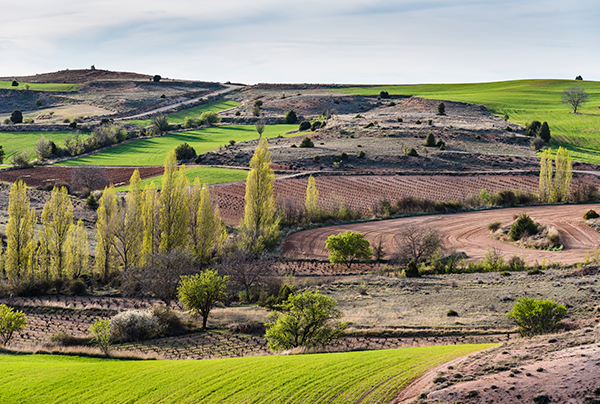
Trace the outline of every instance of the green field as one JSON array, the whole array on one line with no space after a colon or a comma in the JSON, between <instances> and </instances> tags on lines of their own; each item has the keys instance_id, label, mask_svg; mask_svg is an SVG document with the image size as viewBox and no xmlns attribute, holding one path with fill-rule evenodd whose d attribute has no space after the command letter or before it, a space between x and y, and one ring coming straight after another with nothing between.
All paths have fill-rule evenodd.
<instances>
[{"instance_id":1,"label":"green field","mask_svg":"<svg viewBox=\"0 0 600 404\"><path fill-rule=\"evenodd\" d=\"M19 85L15 87L12 86L12 81L0 81L0 89L4 89L25 90L25 84L29 85L29 90L34 91L62 92L69 92L78 91L82 84L53 83L29 83L19 82Z\"/></svg>"},{"instance_id":2,"label":"green field","mask_svg":"<svg viewBox=\"0 0 600 404\"><path fill-rule=\"evenodd\" d=\"M168 114L168 122L171 124L179 124L183 123L186 117L197 118L204 112L212 111L213 112L217 112L238 106L240 103L229 100L223 100L180 111L172 114ZM124 122L143 127L151 126L151 119L142 119L140 120L134 120L122 121Z\"/></svg>"},{"instance_id":3,"label":"green field","mask_svg":"<svg viewBox=\"0 0 600 404\"><path fill-rule=\"evenodd\" d=\"M62 403L67 402L90 403L203 403L345 402L377 403L388 402L409 382L431 368L458 357L494 346L495 345L460 345L357 352L307 355L255 357L193 361L134 361L39 355L0 356L0 402Z\"/></svg>"},{"instance_id":4,"label":"green field","mask_svg":"<svg viewBox=\"0 0 600 404\"><path fill-rule=\"evenodd\" d=\"M42 135L47 139L54 141L57 145L61 145L66 137L73 134L73 132L0 132L0 145L2 146L5 153L5 162L9 162L11 156L20 151L27 150L31 153L33 159L33 149L35 144Z\"/></svg>"},{"instance_id":5,"label":"green field","mask_svg":"<svg viewBox=\"0 0 600 404\"><path fill-rule=\"evenodd\" d=\"M189 168L186 168L186 176L192 185L196 177L199 178L201 184L209 184L240 181L246 180L248 174L247 170L223 168L217 167L193 167ZM163 175L155 177L149 178L142 180L141 185L143 189L153 181L156 188L161 188ZM118 187L116 191L128 191L129 185L126 186Z\"/></svg>"},{"instance_id":6,"label":"green field","mask_svg":"<svg viewBox=\"0 0 600 404\"><path fill-rule=\"evenodd\" d=\"M435 84L345 88L338 91L361 95L375 95L387 90L391 95L415 95L427 98L467 102L486 105L494 114L501 116L508 115L512 122L523 124L534 120L547 121L552 131L551 147L556 148L560 146L568 148L572 157L576 160L600 164L600 110L596 107L600 106L600 82L565 80L521 80L501 82L465 84ZM589 93L589 101L575 116L569 107L561 104L561 93L570 86L580 86Z\"/></svg>"},{"instance_id":7,"label":"green field","mask_svg":"<svg viewBox=\"0 0 600 404\"><path fill-rule=\"evenodd\" d=\"M186 142L194 148L197 154L201 154L216 150L221 146L228 144L230 139L240 142L258 138L258 134L253 125L232 125L230 126L217 126L196 130L169 134L164 136L138 140L106 150L88 157L71 160L61 163L61 165L74 166L88 165L111 166L142 166L163 165L167 152ZM297 129L297 125L267 125L263 134L266 137L276 137L292 130ZM298 134L290 134L294 136Z\"/></svg>"}]
</instances>

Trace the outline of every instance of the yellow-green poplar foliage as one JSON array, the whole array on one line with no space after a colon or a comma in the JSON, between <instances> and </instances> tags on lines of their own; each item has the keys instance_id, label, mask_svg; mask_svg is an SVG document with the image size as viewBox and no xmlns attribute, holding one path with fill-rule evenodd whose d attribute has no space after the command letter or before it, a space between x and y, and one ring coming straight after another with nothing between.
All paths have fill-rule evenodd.
<instances>
[{"instance_id":1,"label":"yellow-green poplar foliage","mask_svg":"<svg viewBox=\"0 0 600 404\"><path fill-rule=\"evenodd\" d=\"M554 181L554 188L553 201L558 202L566 201L569 194L570 185L572 178L572 160L565 148L560 147L557 153L555 162L556 170Z\"/></svg>"},{"instance_id":2,"label":"yellow-green poplar foliage","mask_svg":"<svg viewBox=\"0 0 600 404\"><path fill-rule=\"evenodd\" d=\"M319 194L316 184L315 178L311 175L309 176L307 188L306 192L305 209L309 220L313 220L318 214L319 210L318 198Z\"/></svg>"},{"instance_id":3,"label":"yellow-green poplar foliage","mask_svg":"<svg viewBox=\"0 0 600 404\"><path fill-rule=\"evenodd\" d=\"M44 206L41 217L41 222L44 227L44 231L43 235L50 261L50 267L53 274L57 279L62 279L65 265L65 243L67 239L68 233L73 224L73 206L65 187L54 187L51 193L51 197Z\"/></svg>"},{"instance_id":4,"label":"yellow-green poplar foliage","mask_svg":"<svg viewBox=\"0 0 600 404\"><path fill-rule=\"evenodd\" d=\"M540 201L546 202L550 201L553 186L552 181L553 173L552 158L551 149L547 149L542 152L541 156L540 165L539 188L539 197Z\"/></svg>"},{"instance_id":5,"label":"yellow-green poplar foliage","mask_svg":"<svg viewBox=\"0 0 600 404\"><path fill-rule=\"evenodd\" d=\"M196 217L196 223L191 225L195 230L196 234L195 238L196 242L194 246L196 255L201 261L206 263L221 251L226 237L226 231L220 217L218 206L213 207L208 189L204 186L200 192L200 199Z\"/></svg>"},{"instance_id":6,"label":"yellow-green poplar foliage","mask_svg":"<svg viewBox=\"0 0 600 404\"><path fill-rule=\"evenodd\" d=\"M124 204L118 204L118 218L115 232L116 244L115 246L124 272L126 272L132 267L138 266L142 255L143 229L142 200L141 181L139 171L135 170L130 180L130 187Z\"/></svg>"},{"instance_id":7,"label":"yellow-green poplar foliage","mask_svg":"<svg viewBox=\"0 0 600 404\"><path fill-rule=\"evenodd\" d=\"M160 201L158 192L155 187L154 182L151 182L149 186L146 186L143 192L142 214L143 230L142 255L140 264L143 265L147 262L150 255L158 253L159 238L158 221L158 214L160 209L159 204Z\"/></svg>"},{"instance_id":8,"label":"yellow-green poplar foliage","mask_svg":"<svg viewBox=\"0 0 600 404\"><path fill-rule=\"evenodd\" d=\"M115 232L117 225L118 218L117 209L117 199L114 187L112 185L105 188L99 202L99 207L97 211L98 218L96 224L97 232L96 241L97 239L95 262L96 266L96 270L101 276L103 281L106 282L110 273L115 268Z\"/></svg>"},{"instance_id":9,"label":"yellow-green poplar foliage","mask_svg":"<svg viewBox=\"0 0 600 404\"><path fill-rule=\"evenodd\" d=\"M34 226L36 222L35 210L30 208L30 201L26 193L26 184L19 180L13 184L9 193L9 198L8 213L9 217L6 229L7 241L6 264L5 268L8 279L12 281L31 276L32 258L35 247L34 236Z\"/></svg>"},{"instance_id":10,"label":"yellow-green poplar foliage","mask_svg":"<svg viewBox=\"0 0 600 404\"><path fill-rule=\"evenodd\" d=\"M47 242L44 230L38 230L38 237L39 243L35 255L34 263L35 267L34 269L36 273L42 277L48 282L50 278L50 257L48 249Z\"/></svg>"},{"instance_id":11,"label":"yellow-green poplar foliage","mask_svg":"<svg viewBox=\"0 0 600 404\"><path fill-rule=\"evenodd\" d=\"M189 222L188 191L189 183L185 174L185 166L182 166L178 173L175 151L173 150L167 154L160 196L160 219L159 224L160 240L159 251L162 253L167 253L179 248L184 249L188 248Z\"/></svg>"},{"instance_id":12,"label":"yellow-green poplar foliage","mask_svg":"<svg viewBox=\"0 0 600 404\"><path fill-rule=\"evenodd\" d=\"M72 225L67 237L65 245L65 268L67 275L72 279L78 279L88 267L89 263L89 244L87 231L85 230L83 221L79 220L76 225Z\"/></svg>"},{"instance_id":13,"label":"yellow-green poplar foliage","mask_svg":"<svg viewBox=\"0 0 600 404\"><path fill-rule=\"evenodd\" d=\"M274 196L274 171L270 168L271 156L266 138L261 137L258 142L258 145L250 162L250 166L251 170L248 175L246 184L245 201L245 213L241 228L246 246L251 252L258 252L268 247L272 246L279 236L279 221L276 215Z\"/></svg>"}]
</instances>

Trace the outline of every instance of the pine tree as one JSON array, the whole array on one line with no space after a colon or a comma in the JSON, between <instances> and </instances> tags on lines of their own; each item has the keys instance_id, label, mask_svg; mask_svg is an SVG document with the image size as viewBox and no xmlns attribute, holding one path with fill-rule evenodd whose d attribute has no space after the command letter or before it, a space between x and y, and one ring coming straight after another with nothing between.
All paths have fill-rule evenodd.
<instances>
[{"instance_id":1,"label":"pine tree","mask_svg":"<svg viewBox=\"0 0 600 404\"><path fill-rule=\"evenodd\" d=\"M118 204L118 219L115 233L116 243L115 247L124 272L127 273L131 267L139 265L142 254L143 230L142 200L141 181L139 171L135 170L130 180L130 188L124 203Z\"/></svg>"},{"instance_id":2,"label":"pine tree","mask_svg":"<svg viewBox=\"0 0 600 404\"><path fill-rule=\"evenodd\" d=\"M66 187L59 188L54 186L50 199L44 206L41 218L42 225L44 226L44 240L40 242L45 242L50 261L50 267L52 272L57 279L62 279L65 265L64 258L65 253L64 248L68 233L73 223L73 205L68 196Z\"/></svg>"},{"instance_id":3,"label":"pine tree","mask_svg":"<svg viewBox=\"0 0 600 404\"><path fill-rule=\"evenodd\" d=\"M9 281L17 281L23 278L31 276L32 258L35 247L34 236L34 226L36 222L35 210L30 208L30 201L26 193L26 185L20 179L11 186L9 196L8 215L9 217L6 229L7 241L6 264L5 270Z\"/></svg>"},{"instance_id":4,"label":"pine tree","mask_svg":"<svg viewBox=\"0 0 600 404\"><path fill-rule=\"evenodd\" d=\"M72 225L67 237L65 245L65 269L68 276L72 279L78 279L88 267L89 263L89 248L88 235L85 229L83 221L79 220L76 225Z\"/></svg>"},{"instance_id":5,"label":"pine tree","mask_svg":"<svg viewBox=\"0 0 600 404\"><path fill-rule=\"evenodd\" d=\"M554 181L553 194L553 201L558 202L565 202L569 194L570 185L572 178L572 160L565 148L560 147L557 153L555 162L556 170Z\"/></svg>"},{"instance_id":6,"label":"pine tree","mask_svg":"<svg viewBox=\"0 0 600 404\"><path fill-rule=\"evenodd\" d=\"M319 212L319 208L318 199L319 193L316 184L315 178L311 175L309 176L307 188L306 192L305 209L309 220L314 220Z\"/></svg>"},{"instance_id":7,"label":"pine tree","mask_svg":"<svg viewBox=\"0 0 600 404\"><path fill-rule=\"evenodd\" d=\"M189 207L187 199L189 183L185 174L185 165L182 166L178 173L175 153L173 150L169 152L165 161L165 168L160 195L160 218L159 222L160 240L159 251L162 253L167 253L172 251L177 248L186 249L188 246Z\"/></svg>"},{"instance_id":8,"label":"pine tree","mask_svg":"<svg viewBox=\"0 0 600 404\"><path fill-rule=\"evenodd\" d=\"M97 233L96 238L97 240L95 261L97 273L101 275L103 282L107 282L111 271L115 268L115 233L118 219L117 210L117 199L114 187L112 185L105 188L99 201L99 207L97 211L98 218L96 223Z\"/></svg>"},{"instance_id":9,"label":"pine tree","mask_svg":"<svg viewBox=\"0 0 600 404\"><path fill-rule=\"evenodd\" d=\"M552 181L553 174L552 159L552 154L550 148L542 152L541 156L540 165L539 188L539 197L540 201L545 202L549 202L551 198L553 186Z\"/></svg>"},{"instance_id":10,"label":"pine tree","mask_svg":"<svg viewBox=\"0 0 600 404\"><path fill-rule=\"evenodd\" d=\"M258 142L258 145L250 162L250 166L251 170L248 175L246 183L245 202L245 213L241 228L244 242L250 251L255 252L259 252L273 245L279 235L279 221L276 217L274 194L274 173L269 165L271 162L271 155L266 138L261 137Z\"/></svg>"},{"instance_id":11,"label":"pine tree","mask_svg":"<svg viewBox=\"0 0 600 404\"><path fill-rule=\"evenodd\" d=\"M551 134L550 129L548 123L544 121L538 133L538 137L542 140L547 143L549 142L551 138Z\"/></svg>"}]
</instances>

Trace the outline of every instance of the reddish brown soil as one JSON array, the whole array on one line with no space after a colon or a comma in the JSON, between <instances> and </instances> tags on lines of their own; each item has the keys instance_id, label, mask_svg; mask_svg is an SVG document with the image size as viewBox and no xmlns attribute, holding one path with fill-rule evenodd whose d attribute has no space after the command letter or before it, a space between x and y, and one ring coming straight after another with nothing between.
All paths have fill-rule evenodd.
<instances>
[{"instance_id":1,"label":"reddish brown soil","mask_svg":"<svg viewBox=\"0 0 600 404\"><path fill-rule=\"evenodd\" d=\"M13 182L20 178L30 187L44 187L48 185L52 185L58 182L65 182L69 184L73 183L72 172L77 167L47 166L33 167L35 168L5 171L0 172L0 181ZM136 168L140 171L140 177L143 179L163 174L164 168L161 166L151 166L149 167L103 167L107 178L109 182L114 184L116 187L128 184L131 176Z\"/></svg>"},{"instance_id":2,"label":"reddish brown soil","mask_svg":"<svg viewBox=\"0 0 600 404\"><path fill-rule=\"evenodd\" d=\"M489 247L500 249L505 256L519 255L531 263L544 260L570 264L584 261L587 250L591 252L600 244L600 233L583 224L582 215L590 209L599 210L600 204L589 205L569 205L524 207L442 215L431 215L325 227L301 231L288 236L283 245L281 256L292 258L309 258L327 260L328 254L324 248L327 237L350 230L363 233L368 240L372 242L381 235L385 243L384 248L389 255L398 249L397 235L405 225L431 226L440 232L446 247L464 251L471 261L483 259ZM548 251L523 249L511 244L487 238L489 231L487 227L488 223L499 221L504 225L513 221L515 216L523 212L528 213L535 221L555 227L559 232L566 247L564 251Z\"/></svg>"}]
</instances>

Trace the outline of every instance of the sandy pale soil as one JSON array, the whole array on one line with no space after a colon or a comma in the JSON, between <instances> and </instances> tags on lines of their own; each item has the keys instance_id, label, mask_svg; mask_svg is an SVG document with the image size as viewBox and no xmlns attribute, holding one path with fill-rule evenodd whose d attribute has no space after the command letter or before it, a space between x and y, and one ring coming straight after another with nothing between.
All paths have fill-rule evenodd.
<instances>
[{"instance_id":1,"label":"sandy pale soil","mask_svg":"<svg viewBox=\"0 0 600 404\"><path fill-rule=\"evenodd\" d=\"M397 250L397 236L404 226L409 225L429 226L441 232L446 248L455 248L466 253L470 261L483 259L488 248L493 247L501 250L504 256L520 255L530 263L544 260L570 264L584 261L587 250L592 252L595 246L600 245L600 234L583 223L582 216L588 209L600 210L600 204L522 207L443 215L433 215L324 227L297 232L288 236L283 245L282 256L292 258L300 258L327 259L328 253L324 248L327 237L350 230L363 233L368 240L372 242L381 235L385 244L385 250L390 254ZM488 238L487 224L498 221L505 225L511 223L517 215L525 211L537 222L555 227L559 232L565 246L565 251L548 251L523 249L513 245Z\"/></svg>"}]
</instances>

